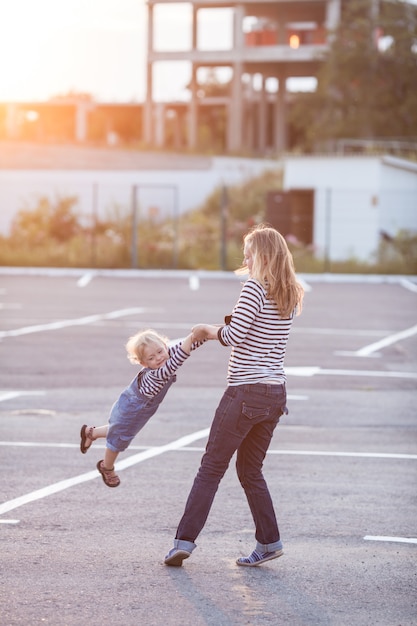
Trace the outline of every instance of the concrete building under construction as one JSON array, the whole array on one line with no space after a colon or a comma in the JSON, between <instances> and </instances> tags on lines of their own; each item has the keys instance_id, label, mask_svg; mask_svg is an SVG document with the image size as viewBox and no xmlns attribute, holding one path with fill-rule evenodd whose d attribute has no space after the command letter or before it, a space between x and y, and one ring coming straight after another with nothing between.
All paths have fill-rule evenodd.
<instances>
[{"instance_id":1,"label":"concrete building under construction","mask_svg":"<svg viewBox=\"0 0 417 626\"><path fill-rule=\"evenodd\" d=\"M192 150L198 148L198 128L206 107L221 107L225 112L226 127L225 150L230 153L246 152L263 154L268 151L279 154L285 151L288 146L286 116L288 95L286 85L287 79L295 77L315 77L323 57L329 49L329 37L340 21L342 0L188 0L192 12L190 40L190 50L158 50L155 45L157 24L154 18L157 5L177 4L177 0L148 0L147 94L144 109L144 137L146 145L161 147L165 146L167 125L174 119L178 134L185 125L186 147ZM188 86L190 95L188 105L156 102L154 96L154 67L158 62L187 61L191 66L191 78ZM198 38L200 11L212 9L228 9L233 11L232 45L230 49L216 49L215 40L210 50L200 48ZM198 74L200 68L225 68L231 68L232 76L227 95L205 97L199 85ZM272 80L277 87L273 90L267 90L267 82Z\"/></svg>"}]
</instances>

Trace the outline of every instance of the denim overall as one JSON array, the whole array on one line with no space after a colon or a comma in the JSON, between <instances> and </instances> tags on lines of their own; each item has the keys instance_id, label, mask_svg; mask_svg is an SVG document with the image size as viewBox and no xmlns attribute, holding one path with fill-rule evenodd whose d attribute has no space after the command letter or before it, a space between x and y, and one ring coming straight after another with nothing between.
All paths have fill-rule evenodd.
<instances>
[{"instance_id":1,"label":"denim overall","mask_svg":"<svg viewBox=\"0 0 417 626\"><path fill-rule=\"evenodd\" d=\"M129 385L121 394L119 398L114 404L111 410L109 421L109 430L107 436L106 447L115 452L120 452L125 450L134 438L156 412L167 393L170 387L176 380L176 375L172 376L155 396L152 397L146 396L139 391L141 371L132 381Z\"/></svg>"}]
</instances>

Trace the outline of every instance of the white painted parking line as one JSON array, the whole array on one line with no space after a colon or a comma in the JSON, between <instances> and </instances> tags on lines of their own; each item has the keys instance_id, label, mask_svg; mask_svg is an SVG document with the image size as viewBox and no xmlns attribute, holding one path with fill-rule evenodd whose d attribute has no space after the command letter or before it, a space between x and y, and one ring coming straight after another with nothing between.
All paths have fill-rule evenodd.
<instances>
[{"instance_id":1,"label":"white painted parking line","mask_svg":"<svg viewBox=\"0 0 417 626\"><path fill-rule=\"evenodd\" d=\"M415 292L417 292L417 284L408 279L404 278L400 279L400 284L405 288L410 291Z\"/></svg>"},{"instance_id":2,"label":"white painted parking line","mask_svg":"<svg viewBox=\"0 0 417 626\"><path fill-rule=\"evenodd\" d=\"M413 372L378 371L368 370L355 370L333 369L326 369L315 366L303 366L299 367L289 367L285 368L286 374L290 376L307 377L311 377L316 375L339 376L349 376L394 378L417 379L417 373Z\"/></svg>"},{"instance_id":3,"label":"white painted parking line","mask_svg":"<svg viewBox=\"0 0 417 626\"><path fill-rule=\"evenodd\" d=\"M305 292L310 292L312 291L312 287L305 279L300 276L297 276L298 281L302 286L303 287Z\"/></svg>"},{"instance_id":4,"label":"white painted parking line","mask_svg":"<svg viewBox=\"0 0 417 626\"><path fill-rule=\"evenodd\" d=\"M339 457L386 459L405 460L417 460L417 454L380 452L354 452L338 451L316 450L300 450L274 449L270 448L266 454L279 455ZM44 442L0 441L0 447L16 447L37 448L78 449L79 443L56 443ZM184 452L204 452L205 448L192 446L186 444L182 446L176 446L173 450ZM150 451L152 456L154 456L154 450L158 448L141 445L131 445L128 450L137 450ZM97 443L93 446L97 449L105 449L105 444ZM116 465L120 469L122 460Z\"/></svg>"},{"instance_id":5,"label":"white painted parking line","mask_svg":"<svg viewBox=\"0 0 417 626\"><path fill-rule=\"evenodd\" d=\"M387 378L400 378L417 380L417 372L411 372L381 371L359 370L348 370L336 369L332 370L320 368L319 374L325 375L344 376L378 377Z\"/></svg>"},{"instance_id":6,"label":"white painted parking line","mask_svg":"<svg viewBox=\"0 0 417 626\"><path fill-rule=\"evenodd\" d=\"M29 392L23 391L0 391L0 402L16 398L21 396L38 395L36 396L45 395L46 391L27 391Z\"/></svg>"},{"instance_id":7,"label":"white painted parking line","mask_svg":"<svg viewBox=\"0 0 417 626\"><path fill-rule=\"evenodd\" d=\"M59 330L68 327L92 324L99 321L109 319L115 319L120 317L143 313L147 309L140 307L130 308L112 311L108 313L92 315L80 318L61 320L55 322L24 327L7 331L0 331L0 338L12 337L24 335L38 332L54 330Z\"/></svg>"},{"instance_id":8,"label":"white painted parking line","mask_svg":"<svg viewBox=\"0 0 417 626\"><path fill-rule=\"evenodd\" d=\"M100 477L100 474L94 470L50 485L14 499L0 505L0 515L4 514L21 506L29 503L49 496L74 486ZM188 445L194 441L208 436L209 428L189 434L165 445L151 448L131 456L117 463L115 467L119 471L146 460L162 454Z\"/></svg>"},{"instance_id":9,"label":"white painted parking line","mask_svg":"<svg viewBox=\"0 0 417 626\"><path fill-rule=\"evenodd\" d=\"M393 542L404 543L417 544L417 538L398 537L382 536L372 536L368 535L363 537L364 540L373 541Z\"/></svg>"},{"instance_id":10,"label":"white painted parking line","mask_svg":"<svg viewBox=\"0 0 417 626\"><path fill-rule=\"evenodd\" d=\"M193 275L189 277L189 286L190 290L195 291L197 291L200 287L200 281L198 276L194 275Z\"/></svg>"},{"instance_id":11,"label":"white painted parking line","mask_svg":"<svg viewBox=\"0 0 417 626\"><path fill-rule=\"evenodd\" d=\"M96 275L96 272L92 271L93 272L88 272L83 275L78 279L77 284L78 287L82 288L88 285L91 281Z\"/></svg>"},{"instance_id":12,"label":"white painted parking line","mask_svg":"<svg viewBox=\"0 0 417 626\"><path fill-rule=\"evenodd\" d=\"M299 327L296 323L290 333L317 335L342 336L362 337L385 337L393 331L382 329L358 329L336 328Z\"/></svg>"},{"instance_id":13,"label":"white painted parking line","mask_svg":"<svg viewBox=\"0 0 417 626\"><path fill-rule=\"evenodd\" d=\"M0 309L5 310L18 310L22 309L22 305L19 303L0 303Z\"/></svg>"},{"instance_id":14,"label":"white painted parking line","mask_svg":"<svg viewBox=\"0 0 417 626\"><path fill-rule=\"evenodd\" d=\"M277 450L269 449L267 454L288 455L311 456L342 457L361 458L390 459L417 460L417 454L386 453L360 452L347 452L315 450Z\"/></svg>"},{"instance_id":15,"label":"white painted parking line","mask_svg":"<svg viewBox=\"0 0 417 626\"><path fill-rule=\"evenodd\" d=\"M379 341L369 345L353 353L357 356L361 357L365 357L370 355L376 352L381 349L398 342L402 340L417 334L417 325L414 326L401 332L399 332L391 335Z\"/></svg>"}]
</instances>

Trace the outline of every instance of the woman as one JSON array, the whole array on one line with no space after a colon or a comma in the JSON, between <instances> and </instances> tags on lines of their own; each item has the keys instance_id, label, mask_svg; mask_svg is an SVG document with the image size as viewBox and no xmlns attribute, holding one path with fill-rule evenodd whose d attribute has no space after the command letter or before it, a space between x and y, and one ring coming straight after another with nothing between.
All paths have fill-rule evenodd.
<instances>
[{"instance_id":1,"label":"woman","mask_svg":"<svg viewBox=\"0 0 417 626\"><path fill-rule=\"evenodd\" d=\"M283 555L282 543L271 497L262 472L262 465L276 426L282 414L288 412L286 406L286 378L284 370L284 360L287 342L294 315L301 311L304 291L296 279L292 256L282 235L270 226L258 225L244 237L244 262L237 274L249 274L231 315L224 326L200 324L193 328L193 340L218 339L222 345L232 347L227 376L228 384L215 414L205 452L188 498L183 516L178 527L173 547L165 558L165 565L180 566L196 547L195 541L205 524L219 484L233 455L237 451L236 469L239 480L245 492L255 525L256 548L249 556L236 559L238 565L255 566Z\"/></svg>"}]
</instances>

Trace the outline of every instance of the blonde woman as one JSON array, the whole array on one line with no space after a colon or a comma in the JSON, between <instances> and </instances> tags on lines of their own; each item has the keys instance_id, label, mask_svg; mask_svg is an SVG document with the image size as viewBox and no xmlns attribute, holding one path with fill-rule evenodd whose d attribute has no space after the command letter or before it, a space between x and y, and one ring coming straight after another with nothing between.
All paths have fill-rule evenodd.
<instances>
[{"instance_id":1,"label":"blonde woman","mask_svg":"<svg viewBox=\"0 0 417 626\"><path fill-rule=\"evenodd\" d=\"M140 364L142 368L112 407L108 424L99 427L83 425L80 432L80 451L85 454L96 439L106 438L106 448L104 458L97 463L97 467L107 487L118 487L120 480L114 469L114 464L120 452L124 451L150 418L154 415L176 377L176 372L190 355L191 351L202 345L202 341L193 342L192 334L172 346L168 346L168 340L153 330L146 330L139 332L130 338L126 345L127 355L132 364Z\"/></svg>"},{"instance_id":2,"label":"blonde woman","mask_svg":"<svg viewBox=\"0 0 417 626\"><path fill-rule=\"evenodd\" d=\"M259 225L244 237L244 263L237 273L249 274L231 315L224 326L200 324L193 328L193 338L198 339L218 339L221 344L232 348L228 368L228 384L214 416L206 449L185 506L185 511L177 529L174 546L165 557L165 565L180 566L196 547L195 541L205 524L218 487L233 455L237 451L236 469L254 520L256 545L251 555L237 559L237 565L256 566L283 555L283 547L271 497L262 472L262 465L276 426L282 414L288 412L286 406L286 379L284 361L288 337L294 316L301 311L304 292L296 278L292 256L282 235L271 227Z\"/></svg>"}]
</instances>

